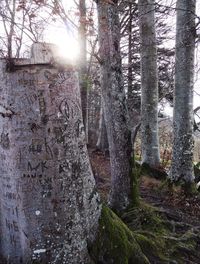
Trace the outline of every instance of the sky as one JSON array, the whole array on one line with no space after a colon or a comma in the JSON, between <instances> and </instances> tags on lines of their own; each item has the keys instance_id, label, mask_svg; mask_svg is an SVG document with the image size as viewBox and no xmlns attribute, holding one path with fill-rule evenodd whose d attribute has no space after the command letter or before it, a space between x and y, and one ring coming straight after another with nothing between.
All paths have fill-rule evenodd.
<instances>
[{"instance_id":1,"label":"sky","mask_svg":"<svg viewBox=\"0 0 200 264\"><path fill-rule=\"evenodd\" d=\"M48 27L45 31L45 41L48 42L56 44L59 48L59 51L61 55L70 60L76 60L79 54L79 48L77 32L72 25L68 22L65 24L58 18L54 24ZM78 25L78 21L77 10L73 0L63 0L63 6L65 6L66 13L72 20L72 21Z\"/></svg>"},{"instance_id":2,"label":"sky","mask_svg":"<svg viewBox=\"0 0 200 264\"><path fill-rule=\"evenodd\" d=\"M78 39L77 34L72 25L68 22L67 26L57 20L53 25L46 27L44 41L56 44L59 48L59 51L61 55L70 60L76 60L79 54L79 50ZM74 0L63 0L63 4L66 9L67 15L69 15L73 22L78 22L77 10L74 5ZM200 106L200 72L195 74L194 98L194 107ZM174 29L175 21L175 16L168 19L167 23L171 24L171 36L174 37L175 35L175 27ZM198 47L196 51L196 69L200 67L200 47ZM156 0L160 3L166 5L173 4L176 2L173 0ZM167 106L165 110L171 117L173 110L171 107ZM197 0L197 16L200 16L200 1ZM174 41L170 41L165 44L168 45L174 45ZM0 22L0 32L2 26ZM200 28L198 33L200 34ZM92 0L87 0L90 1Z\"/></svg>"},{"instance_id":3,"label":"sky","mask_svg":"<svg viewBox=\"0 0 200 264\"><path fill-rule=\"evenodd\" d=\"M47 27L45 41L50 42L57 44L60 50L60 54L64 55L66 59L72 60L76 60L79 54L79 50L78 39L77 34L73 27L68 22L67 27L63 25L63 23L57 21L54 26L48 28ZM196 70L194 81L194 108L200 105L200 70L198 73ZM78 23L78 16L76 15L77 11L76 7L74 5L74 0L63 0L64 6L66 7L67 13L74 22ZM170 33L169 39L171 38L174 40L170 40L164 44L167 46L174 46L175 42L175 28L176 20L175 11L172 17L168 17L166 21L172 29ZM195 61L196 69L200 68L200 42L196 50ZM176 0L158 0L157 2L164 5L169 6L175 7ZM173 116L173 108L166 104L165 110L166 114ZM197 16L200 16L200 1L197 0ZM200 27L198 32L200 35Z\"/></svg>"}]
</instances>

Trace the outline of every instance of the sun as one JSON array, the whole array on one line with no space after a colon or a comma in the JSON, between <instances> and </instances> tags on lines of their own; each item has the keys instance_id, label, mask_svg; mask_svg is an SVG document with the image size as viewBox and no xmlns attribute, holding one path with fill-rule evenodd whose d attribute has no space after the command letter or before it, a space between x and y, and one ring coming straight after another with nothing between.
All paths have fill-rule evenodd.
<instances>
[{"instance_id":1,"label":"sun","mask_svg":"<svg viewBox=\"0 0 200 264\"><path fill-rule=\"evenodd\" d=\"M58 48L58 55L65 60L67 60L74 63L75 62L77 61L79 54L79 47L78 42L73 34L67 33L66 30L65 30L61 28L55 28L57 29L52 29L48 30L47 38L46 38L49 43L56 44L56 45Z\"/></svg>"}]
</instances>

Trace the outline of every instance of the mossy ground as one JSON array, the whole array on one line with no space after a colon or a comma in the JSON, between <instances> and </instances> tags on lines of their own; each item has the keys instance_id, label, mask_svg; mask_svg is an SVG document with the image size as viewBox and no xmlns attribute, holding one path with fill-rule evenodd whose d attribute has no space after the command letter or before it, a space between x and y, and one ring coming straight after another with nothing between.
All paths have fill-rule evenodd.
<instances>
[{"instance_id":1,"label":"mossy ground","mask_svg":"<svg viewBox=\"0 0 200 264\"><path fill-rule=\"evenodd\" d=\"M199 235L195 234L194 230L188 230L183 234L174 233L173 229L166 218L160 215L156 208L143 203L141 202L140 207L130 209L122 215L122 219L120 218L106 206L103 206L102 213L99 225L99 229L97 238L93 245L90 248L90 254L92 259L95 264L141 264L150 263L154 264L165 263L176 263L185 264L188 256L196 261L199 257L196 251L199 239Z\"/></svg>"},{"instance_id":2,"label":"mossy ground","mask_svg":"<svg viewBox=\"0 0 200 264\"><path fill-rule=\"evenodd\" d=\"M107 207L103 205L102 213L99 224L99 230L98 235L96 240L90 249L90 253L91 257L95 263L102 263L109 264L113 263L118 264L136 264L134 263L143 264L148 264L149 262L145 255L143 254L141 249L138 243L135 238L133 233L118 216Z\"/></svg>"},{"instance_id":3,"label":"mossy ground","mask_svg":"<svg viewBox=\"0 0 200 264\"><path fill-rule=\"evenodd\" d=\"M185 227L183 223L179 223L179 228L186 229L182 232L175 231L175 223L172 222L156 208L144 203L141 203L139 208L132 208L121 217L126 222L128 226L133 232L134 236L136 240L139 244L142 251L151 263L178 263L183 264L187 263L187 258L193 258L195 261L200 260L199 252L197 252L198 243L200 242L200 233L198 234L189 226ZM193 263L199 263L198 261Z\"/></svg>"},{"instance_id":4,"label":"mossy ground","mask_svg":"<svg viewBox=\"0 0 200 264\"><path fill-rule=\"evenodd\" d=\"M102 213L98 237L91 250L91 254L95 264L106 264L114 263L119 264L142 263L143 259L153 264L158 264L162 263L167 264L196 264L200 263L200 198L196 193L189 197L186 196L184 190L179 186L174 186L170 189L163 170L163 177L158 177L159 172L157 169L149 172L149 168L142 167L136 161L133 171L142 176L137 175L136 181L133 181L134 186L133 191L137 196L138 189L141 197L137 206L132 206L125 212L117 216L105 207ZM98 177L97 181L100 193L105 197L109 191L110 180L109 175L109 160L99 155L92 157L93 164L98 173ZM107 173L102 175L102 171ZM136 187L139 183L139 188Z\"/></svg>"}]
</instances>

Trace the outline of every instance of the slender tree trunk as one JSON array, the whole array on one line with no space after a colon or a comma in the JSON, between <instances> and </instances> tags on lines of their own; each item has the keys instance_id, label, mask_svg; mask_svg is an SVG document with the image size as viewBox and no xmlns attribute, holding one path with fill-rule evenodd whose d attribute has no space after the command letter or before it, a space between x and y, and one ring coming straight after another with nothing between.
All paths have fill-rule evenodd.
<instances>
[{"instance_id":1,"label":"slender tree trunk","mask_svg":"<svg viewBox=\"0 0 200 264\"><path fill-rule=\"evenodd\" d=\"M122 71L120 51L120 29L119 22L117 0L111 3L101 0L97 2L99 27L99 38L101 65L101 84L104 108L105 112L105 118L107 129L110 155L111 165L111 182L110 205L116 209L123 209L127 207L131 200L131 194L132 190L130 173L131 171L130 161L131 155L131 143L130 134L127 125L127 112L124 88L122 78Z\"/></svg>"},{"instance_id":2,"label":"slender tree trunk","mask_svg":"<svg viewBox=\"0 0 200 264\"><path fill-rule=\"evenodd\" d=\"M133 10L133 3L129 3L129 14L128 33L129 34L128 41L128 87L127 98L127 102L129 117L129 127L132 132L131 140L133 147L133 152L134 150L134 145L137 134L138 131L140 127L139 122L140 124L140 109L136 107L138 99L135 94L136 92L137 84L132 83L134 79L133 76L133 45L132 36L133 18L133 14L135 10Z\"/></svg>"},{"instance_id":3,"label":"slender tree trunk","mask_svg":"<svg viewBox=\"0 0 200 264\"><path fill-rule=\"evenodd\" d=\"M195 25L195 11L196 1L192 0L177 0L177 13L176 36L176 49L175 72L174 108L174 115L173 119L174 135L172 163L170 177L173 182L182 181L186 183L190 183L194 180L193 171L193 106L194 63L195 38L196 36Z\"/></svg>"},{"instance_id":4,"label":"slender tree trunk","mask_svg":"<svg viewBox=\"0 0 200 264\"><path fill-rule=\"evenodd\" d=\"M93 239L97 230L100 211L98 195L95 190L95 184L88 158L81 112L80 93L78 83L78 76L72 67L64 67L54 68L44 60L42 64L42 58L49 58L48 62L52 61L46 45L34 44L38 47L32 51L37 56L31 59L15 61L20 64L14 72L6 72L6 64L4 60L0 60L0 83L2 96L0 103L0 211L0 262L12 264L41 263L69 264L90 263L87 247L87 243ZM34 60L34 64L30 65Z\"/></svg>"},{"instance_id":5,"label":"slender tree trunk","mask_svg":"<svg viewBox=\"0 0 200 264\"><path fill-rule=\"evenodd\" d=\"M10 18L9 25L10 23L8 30L5 22L6 20L7 19L3 17L4 28L7 35L7 56L10 60L12 58L13 52L13 44L14 30L15 24L16 6L16 0L14 0L10 3L6 0L6 8L7 8L9 12Z\"/></svg>"},{"instance_id":6,"label":"slender tree trunk","mask_svg":"<svg viewBox=\"0 0 200 264\"><path fill-rule=\"evenodd\" d=\"M105 120L104 116L103 103L101 102L100 118L99 123L99 133L97 143L96 145L97 149L102 150L100 151L104 152L109 149L108 139L107 134Z\"/></svg>"},{"instance_id":7,"label":"slender tree trunk","mask_svg":"<svg viewBox=\"0 0 200 264\"><path fill-rule=\"evenodd\" d=\"M133 89L133 69L132 65L133 61L132 56L132 19L133 21L132 12L132 8L133 4L131 2L129 5L129 16L128 33L129 35L128 40L128 94L127 92L128 96L127 100L128 102L128 110L131 111L131 108L133 96L132 97Z\"/></svg>"},{"instance_id":8,"label":"slender tree trunk","mask_svg":"<svg viewBox=\"0 0 200 264\"><path fill-rule=\"evenodd\" d=\"M86 1L84 0L79 0L80 23L79 30L79 36L80 52L79 61L80 67L79 72L80 78L79 76L80 81L81 99L82 108L83 122L85 129L86 138L86 142L88 142L88 93L87 66L87 48L86 29Z\"/></svg>"},{"instance_id":9,"label":"slender tree trunk","mask_svg":"<svg viewBox=\"0 0 200 264\"><path fill-rule=\"evenodd\" d=\"M155 11L154 0L138 0L139 16L140 31L141 45L141 84L142 88L141 109L141 126L142 162L154 167L159 165L160 161L159 152L158 129L158 84L157 61L157 49L156 45L155 22Z\"/></svg>"}]
</instances>

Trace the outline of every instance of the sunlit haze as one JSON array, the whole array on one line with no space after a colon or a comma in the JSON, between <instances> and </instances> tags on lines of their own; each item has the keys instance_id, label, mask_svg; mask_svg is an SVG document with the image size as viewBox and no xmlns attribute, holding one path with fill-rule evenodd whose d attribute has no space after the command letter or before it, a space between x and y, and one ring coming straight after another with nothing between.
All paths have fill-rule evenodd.
<instances>
[{"instance_id":1,"label":"sunlit haze","mask_svg":"<svg viewBox=\"0 0 200 264\"><path fill-rule=\"evenodd\" d=\"M79 47L78 42L75 37L75 36L72 35L72 33L67 33L65 29L58 27L53 27L52 29L48 30L48 34L46 38L46 41L57 45L59 50L58 52L60 57L64 59L70 60L70 61L74 62L78 59L79 53Z\"/></svg>"}]
</instances>

